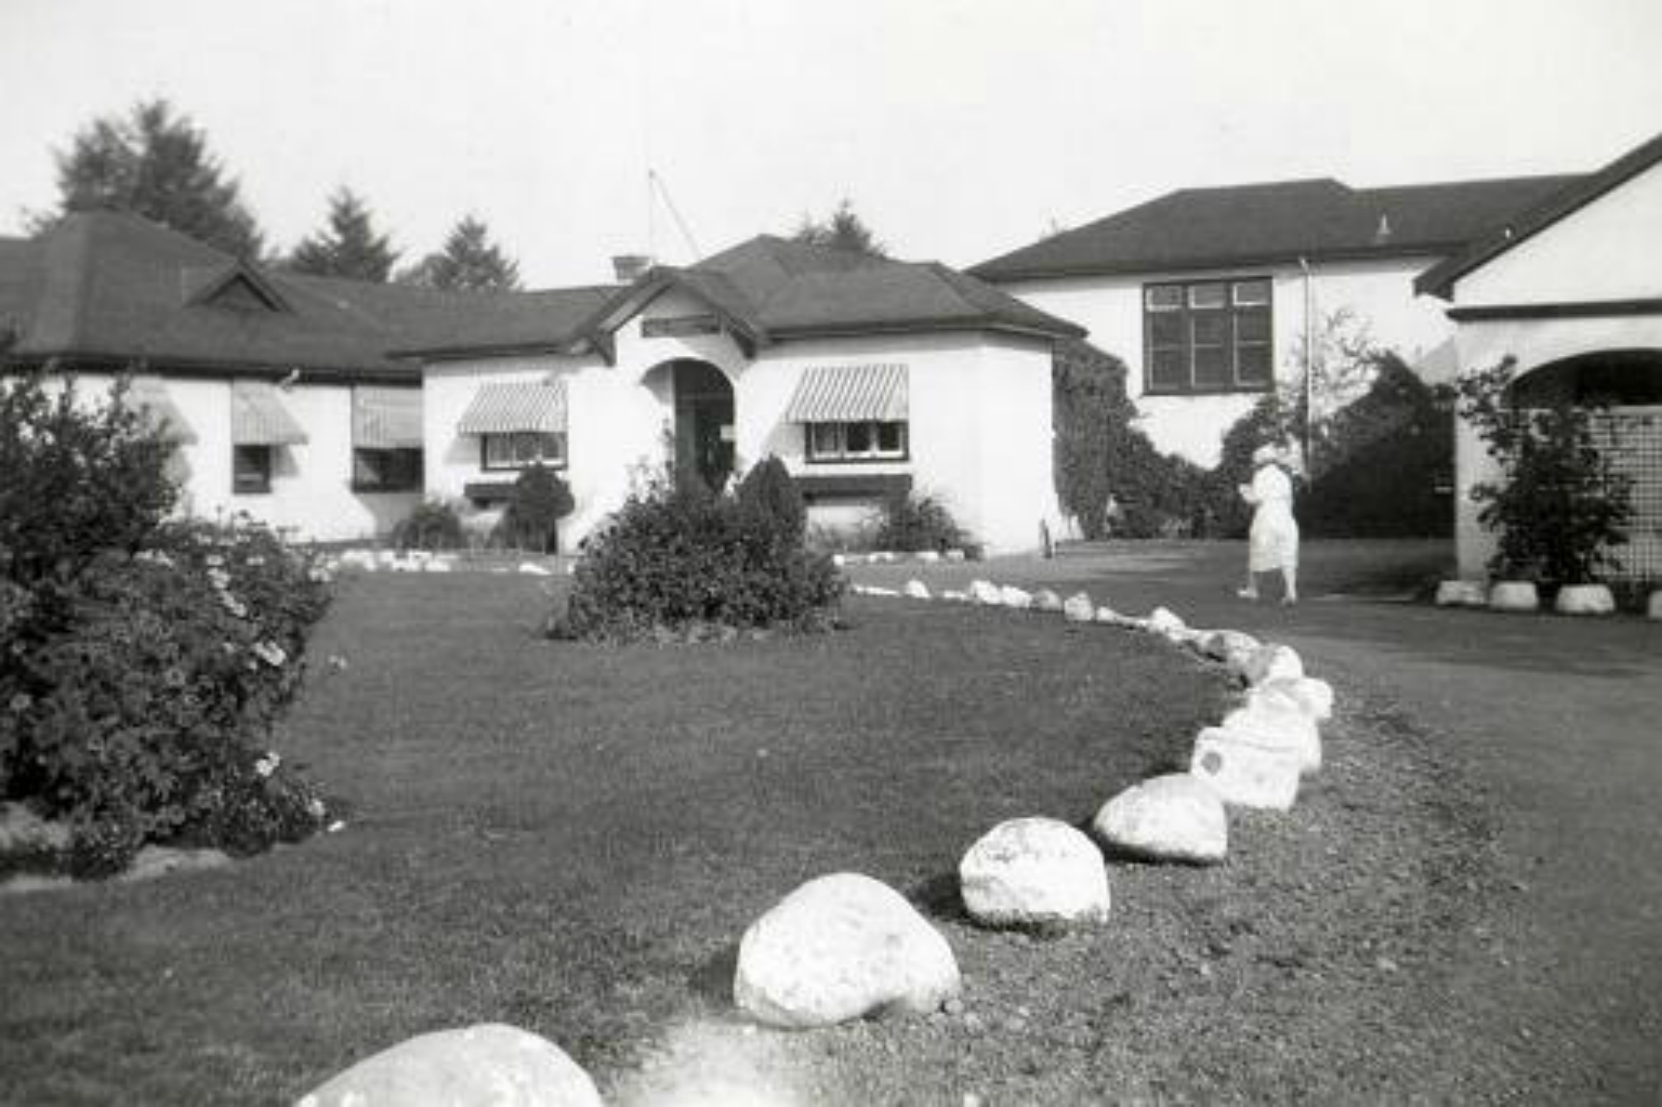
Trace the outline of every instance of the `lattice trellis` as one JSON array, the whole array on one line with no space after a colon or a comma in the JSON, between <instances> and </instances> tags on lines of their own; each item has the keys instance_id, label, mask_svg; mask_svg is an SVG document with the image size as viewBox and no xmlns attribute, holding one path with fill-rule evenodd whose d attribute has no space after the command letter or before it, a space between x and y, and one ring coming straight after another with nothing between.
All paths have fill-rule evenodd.
<instances>
[{"instance_id":1,"label":"lattice trellis","mask_svg":"<svg viewBox=\"0 0 1662 1107\"><path fill-rule=\"evenodd\" d=\"M1603 574L1612 581L1662 582L1662 407L1625 407L1593 415L1592 426L1595 442L1610 460L1612 471L1630 479L1633 514L1627 528L1630 541L1613 551L1622 564L1620 569Z\"/></svg>"}]
</instances>

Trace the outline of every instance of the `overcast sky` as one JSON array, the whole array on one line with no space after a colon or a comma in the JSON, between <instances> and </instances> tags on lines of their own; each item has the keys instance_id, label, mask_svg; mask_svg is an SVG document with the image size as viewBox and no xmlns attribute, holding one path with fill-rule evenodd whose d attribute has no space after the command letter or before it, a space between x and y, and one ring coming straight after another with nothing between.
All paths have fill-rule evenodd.
<instances>
[{"instance_id":1,"label":"overcast sky","mask_svg":"<svg viewBox=\"0 0 1662 1107\"><path fill-rule=\"evenodd\" d=\"M460 213L483 216L537 286L609 280L609 255L652 247L669 263L692 255L661 203L649 219L645 170L655 166L699 248L708 253L763 231L790 232L804 212L825 213L845 194L895 254L966 265L1031 241L1053 224L1076 225L1177 187L1321 175L1361 186L1592 169L1662 129L1662 3L1657 0L1115 1L993 0L294 0L240 4L219 0L0 0L0 233L18 233L24 208L48 208L56 196L52 152L90 119L162 95L202 125L274 245L286 248L321 222L328 193L345 183L363 194L408 257L433 248Z\"/></svg>"}]
</instances>

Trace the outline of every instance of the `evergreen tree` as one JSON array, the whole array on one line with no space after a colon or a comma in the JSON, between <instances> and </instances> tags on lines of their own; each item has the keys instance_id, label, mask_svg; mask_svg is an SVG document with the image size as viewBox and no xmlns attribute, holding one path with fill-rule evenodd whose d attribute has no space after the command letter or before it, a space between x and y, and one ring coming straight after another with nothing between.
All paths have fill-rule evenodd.
<instances>
[{"instance_id":1,"label":"evergreen tree","mask_svg":"<svg viewBox=\"0 0 1662 1107\"><path fill-rule=\"evenodd\" d=\"M401 272L397 279L402 283L447 290L476 291L513 291L520 287L517 263L490 239L489 230L483 221L469 214L458 221L449 233L441 251L429 254L413 266Z\"/></svg>"},{"instance_id":2,"label":"evergreen tree","mask_svg":"<svg viewBox=\"0 0 1662 1107\"><path fill-rule=\"evenodd\" d=\"M241 201L236 179L227 177L220 162L208 150L205 134L184 115L176 115L165 99L138 102L125 117L100 117L75 135L70 150L56 152L60 209L32 219L33 231L44 231L70 212L94 210L114 210L135 213L240 257L259 257L264 239L253 217Z\"/></svg>"},{"instance_id":3,"label":"evergreen tree","mask_svg":"<svg viewBox=\"0 0 1662 1107\"><path fill-rule=\"evenodd\" d=\"M827 220L816 221L805 215L793 236L794 241L882 258L887 256L885 245L876 239L874 234L853 209L851 201L845 197Z\"/></svg>"},{"instance_id":4,"label":"evergreen tree","mask_svg":"<svg viewBox=\"0 0 1662 1107\"><path fill-rule=\"evenodd\" d=\"M371 214L365 202L348 188L342 187L331 197L327 229L305 239L295 249L285 265L293 271L310 275L338 277L385 283L389 278L399 252L391 247L389 237L374 230Z\"/></svg>"}]
</instances>

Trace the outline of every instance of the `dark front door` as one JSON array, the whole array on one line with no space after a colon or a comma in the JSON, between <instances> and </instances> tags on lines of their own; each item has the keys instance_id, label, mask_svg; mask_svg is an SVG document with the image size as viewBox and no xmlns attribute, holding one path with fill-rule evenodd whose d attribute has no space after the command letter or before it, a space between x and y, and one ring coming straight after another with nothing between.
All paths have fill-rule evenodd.
<instances>
[{"instance_id":1,"label":"dark front door","mask_svg":"<svg viewBox=\"0 0 1662 1107\"><path fill-rule=\"evenodd\" d=\"M734 432L734 401L732 387L723 373L707 363L688 361L676 363L674 379L676 415L676 460L678 469L695 474L711 490L721 490L735 465Z\"/></svg>"}]
</instances>

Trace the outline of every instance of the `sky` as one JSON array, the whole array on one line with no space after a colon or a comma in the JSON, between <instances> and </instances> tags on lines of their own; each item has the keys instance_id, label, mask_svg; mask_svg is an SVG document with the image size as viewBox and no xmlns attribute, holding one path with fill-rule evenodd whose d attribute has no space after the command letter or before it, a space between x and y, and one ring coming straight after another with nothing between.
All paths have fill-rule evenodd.
<instances>
[{"instance_id":1,"label":"sky","mask_svg":"<svg viewBox=\"0 0 1662 1107\"><path fill-rule=\"evenodd\" d=\"M1255 0L455 0L144 0L0 0L0 234L22 233L25 211L51 209L56 197L54 154L94 117L121 113L141 98L165 97L201 127L275 248L286 249L322 224L329 194L344 184L364 196L408 262L437 247L458 216L483 217L535 288L610 280L612 254L643 251L680 265L762 232L790 233L806 214L825 215L845 196L895 256L968 265L1177 188L1328 175L1357 186L1593 170L1662 129L1662 4L1654 0ZM649 203L648 168L664 183Z\"/></svg>"}]
</instances>

